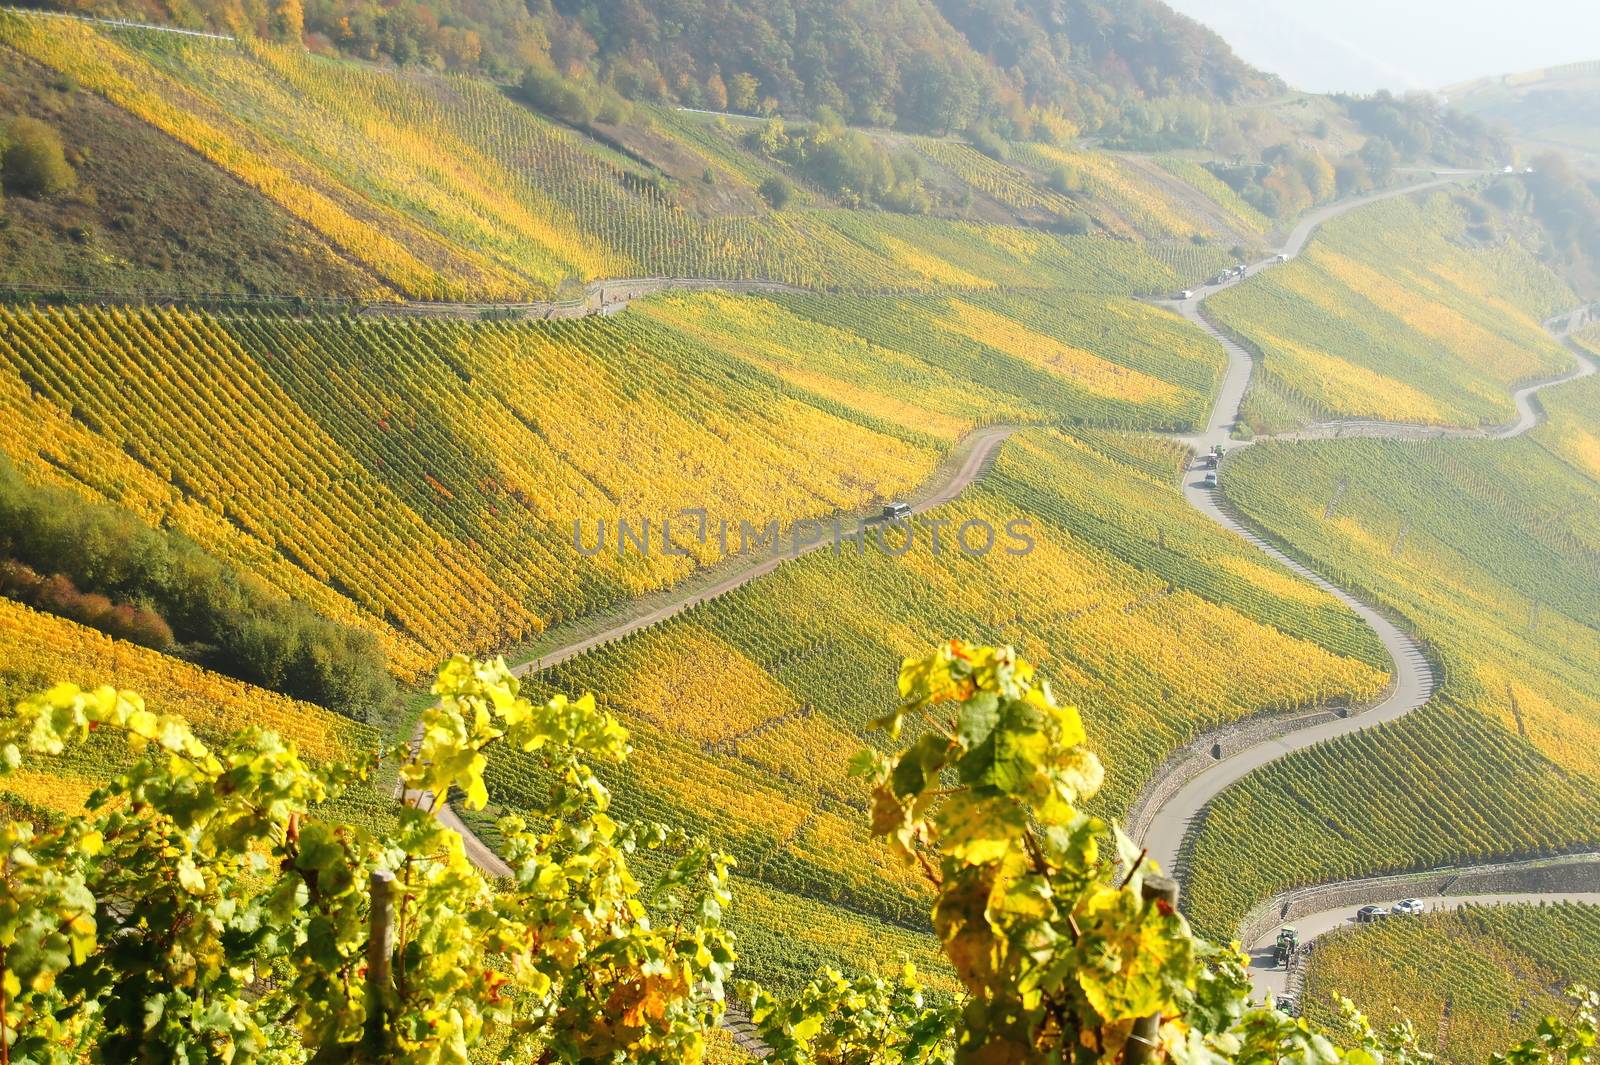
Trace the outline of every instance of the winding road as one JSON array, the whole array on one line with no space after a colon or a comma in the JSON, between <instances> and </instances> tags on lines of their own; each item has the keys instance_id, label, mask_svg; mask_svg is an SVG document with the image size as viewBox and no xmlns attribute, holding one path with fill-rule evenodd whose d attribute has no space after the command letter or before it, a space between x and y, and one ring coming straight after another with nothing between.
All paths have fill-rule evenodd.
<instances>
[{"instance_id":1,"label":"winding road","mask_svg":"<svg viewBox=\"0 0 1600 1065\"><path fill-rule=\"evenodd\" d=\"M598 632L571 638L512 668L520 676L554 666L570 658L662 622L695 605L723 595L771 573L785 562L833 545L832 537L825 535L814 542L796 544L790 536L790 549L783 549L781 535L778 546L766 553L748 552L730 556L713 566L709 583L671 589L635 600L633 609ZM989 468L1002 444L1019 428L1013 424L983 426L964 435L929 479L907 499L913 516L954 500ZM871 513L859 513L850 520L872 519Z\"/></svg>"},{"instance_id":2,"label":"winding road","mask_svg":"<svg viewBox=\"0 0 1600 1065\"><path fill-rule=\"evenodd\" d=\"M1209 803L1231 784L1285 755L1396 719L1424 705L1439 687L1439 676L1417 640L1371 606L1295 560L1254 531L1234 513L1219 490L1204 487L1201 467L1196 463L1182 485L1183 497L1199 512L1346 604L1375 632L1394 663L1393 681L1383 698L1369 709L1308 725L1219 757L1196 772L1181 764L1173 769L1193 774L1154 808L1140 842L1165 870L1179 870L1185 840ZM1220 343L1228 355L1228 367L1206 430L1178 438L1202 455L1218 444L1239 448L1259 441L1231 439L1254 366L1250 354L1207 319L1200 305L1207 296L1237 280L1196 292L1192 298L1165 303ZM1415 439L1432 435L1508 439L1525 434L1543 421L1536 393L1598 372L1596 363L1568 342L1576 368L1556 378L1531 384L1513 392L1517 420L1497 429L1450 430L1367 421L1327 424L1310 433L1292 434L1295 439L1357 435ZM1345 202L1313 213L1296 226L1279 255L1248 268L1246 277L1301 254L1317 226L1342 213L1379 200L1449 184L1478 173L1464 170L1442 178ZM1600 901L1594 892L1555 892L1512 896L1442 896L1427 900L1430 905L1449 908L1494 899ZM1258 944L1251 971L1260 992L1283 992L1283 971L1266 964L1261 948L1271 948L1271 934ZM1358 907L1354 906L1296 920L1304 941L1348 921ZM1575 311L1555 333L1561 337L1587 319ZM1207 747L1224 732L1194 740L1195 747ZM1159 777L1146 786L1149 793L1171 782Z\"/></svg>"},{"instance_id":3,"label":"winding road","mask_svg":"<svg viewBox=\"0 0 1600 1065\"><path fill-rule=\"evenodd\" d=\"M1488 893L1473 895L1451 895L1421 898L1428 912L1456 910L1468 906L1531 905L1560 901L1600 905L1600 890L1592 891ZM1276 928L1264 933L1246 947L1251 959L1249 973L1258 993L1280 998L1297 990L1293 976L1286 968L1276 963L1273 956L1276 934ZM1354 925L1359 910L1365 905L1390 906L1404 896L1375 897L1371 903L1360 903L1338 906L1297 917L1289 923L1297 930L1302 948L1329 933ZM1396 916L1389 920L1406 920L1411 918Z\"/></svg>"},{"instance_id":4,"label":"winding road","mask_svg":"<svg viewBox=\"0 0 1600 1065\"><path fill-rule=\"evenodd\" d=\"M1165 869L1174 869L1193 820L1224 788L1272 761L1315 744L1399 718L1426 703L1438 687L1438 676L1416 640L1371 606L1317 574L1256 534L1231 512L1218 492L1203 488L1197 471L1182 487L1185 499L1207 518L1240 537L1351 607L1377 634L1395 664L1393 684L1380 702L1364 711L1314 723L1221 757L1192 775L1154 808L1141 842ZM608 622L599 632L575 633L516 669L521 674L542 669L668 619L698 603L720 596L772 572L788 559L825 547L826 540L793 552L731 557L715 567L709 584L676 587L638 601L630 613ZM1252 356L1205 318L1201 301L1235 281L1200 289L1191 299L1159 302L1188 319L1222 345L1229 361L1206 429L1176 438L1200 454L1221 443L1240 448L1254 442L1230 439L1253 372ZM1416 438L1420 434L1507 438L1525 434L1543 417L1534 397L1539 391L1596 372L1596 364L1569 344L1578 368L1558 379L1533 384L1514 392L1518 420L1494 430L1453 430L1362 421L1312 427L1319 436L1382 435ZM1000 446L1018 427L988 426L968 434L910 504L915 514L956 498L986 470ZM1279 254L1247 267L1245 278L1299 255L1320 225L1351 210L1392 197L1409 195L1483 175L1482 171L1439 171L1430 180L1343 201L1312 211L1293 228ZM507 876L512 871L444 804L439 811L440 820L463 836L469 857L490 875ZM1600 902L1600 892L1554 892L1522 895L1442 896L1427 900L1433 905L1452 908L1469 902L1574 900ZM1310 915L1296 920L1305 940L1346 923L1355 906ZM1261 992L1282 992L1282 970L1260 963L1251 968ZM765 1048L749 1034L748 1020L734 1013L729 1019L740 1044L760 1055ZM429 797L412 794L406 801L429 801ZM1171 782L1157 779L1146 790Z\"/></svg>"}]
</instances>

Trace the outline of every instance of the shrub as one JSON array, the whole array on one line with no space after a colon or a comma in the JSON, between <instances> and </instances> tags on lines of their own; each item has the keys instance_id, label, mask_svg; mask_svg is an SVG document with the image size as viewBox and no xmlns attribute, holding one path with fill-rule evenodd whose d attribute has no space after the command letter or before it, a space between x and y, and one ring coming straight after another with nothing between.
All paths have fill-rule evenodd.
<instances>
[{"instance_id":1,"label":"shrub","mask_svg":"<svg viewBox=\"0 0 1600 1065\"><path fill-rule=\"evenodd\" d=\"M781 210L791 202L794 190L790 182L783 177L775 175L763 181L759 187L759 193L768 204L774 209Z\"/></svg>"},{"instance_id":2,"label":"shrub","mask_svg":"<svg viewBox=\"0 0 1600 1065\"><path fill-rule=\"evenodd\" d=\"M522 98L531 106L540 111L573 125L584 126L597 118L597 109L592 95L553 70L530 66L525 73L520 84Z\"/></svg>"},{"instance_id":3,"label":"shrub","mask_svg":"<svg viewBox=\"0 0 1600 1065\"><path fill-rule=\"evenodd\" d=\"M31 118L18 118L11 121L6 130L4 154L0 158L0 170L6 188L26 196L37 198L51 197L70 190L77 184L76 174L66 159L59 135L46 123Z\"/></svg>"},{"instance_id":4,"label":"shrub","mask_svg":"<svg viewBox=\"0 0 1600 1065\"><path fill-rule=\"evenodd\" d=\"M84 593L67 577L58 573L46 578L20 562L0 562L0 594L47 612L75 621L111 635L160 651L168 650L174 642L172 630L158 614L146 608L127 604L114 604L109 597L95 593Z\"/></svg>"},{"instance_id":5,"label":"shrub","mask_svg":"<svg viewBox=\"0 0 1600 1065\"><path fill-rule=\"evenodd\" d=\"M1072 212L1061 219L1059 228L1061 232L1070 235L1086 235L1092 230L1092 223L1088 216L1081 212Z\"/></svg>"},{"instance_id":6,"label":"shrub","mask_svg":"<svg viewBox=\"0 0 1600 1065\"><path fill-rule=\"evenodd\" d=\"M1010 147L1006 141L985 124L979 124L968 130L968 138L973 147L989 157L1002 162L1008 160L1011 154Z\"/></svg>"}]
</instances>

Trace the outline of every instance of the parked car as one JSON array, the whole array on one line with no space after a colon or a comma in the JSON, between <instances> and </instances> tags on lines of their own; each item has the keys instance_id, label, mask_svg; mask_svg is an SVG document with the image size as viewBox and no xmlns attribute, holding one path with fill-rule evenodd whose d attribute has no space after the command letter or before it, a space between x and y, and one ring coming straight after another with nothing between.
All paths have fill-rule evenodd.
<instances>
[{"instance_id":1,"label":"parked car","mask_svg":"<svg viewBox=\"0 0 1600 1065\"><path fill-rule=\"evenodd\" d=\"M1288 254L1280 253L1275 256L1275 262L1280 263L1284 263L1288 261Z\"/></svg>"},{"instance_id":2,"label":"parked car","mask_svg":"<svg viewBox=\"0 0 1600 1065\"><path fill-rule=\"evenodd\" d=\"M1355 921L1359 923L1370 923L1390 917L1390 910L1386 907L1375 905L1367 905L1360 909L1355 916Z\"/></svg>"},{"instance_id":3,"label":"parked car","mask_svg":"<svg viewBox=\"0 0 1600 1065\"><path fill-rule=\"evenodd\" d=\"M1215 489L1218 485L1218 478L1216 472L1208 472L1205 476L1202 482L1202 487L1206 489Z\"/></svg>"},{"instance_id":4,"label":"parked car","mask_svg":"<svg viewBox=\"0 0 1600 1065\"><path fill-rule=\"evenodd\" d=\"M1391 908L1391 915L1422 915L1425 911L1424 903L1420 899L1410 898L1395 903Z\"/></svg>"},{"instance_id":5,"label":"parked car","mask_svg":"<svg viewBox=\"0 0 1600 1065\"><path fill-rule=\"evenodd\" d=\"M1173 299L1177 301L1186 301L1192 299L1195 294L1193 290L1183 290L1174 294Z\"/></svg>"},{"instance_id":6,"label":"parked car","mask_svg":"<svg viewBox=\"0 0 1600 1065\"><path fill-rule=\"evenodd\" d=\"M882 513L882 519L891 521L904 519L912 516L912 511L909 505L903 502L893 502L884 506Z\"/></svg>"}]
</instances>

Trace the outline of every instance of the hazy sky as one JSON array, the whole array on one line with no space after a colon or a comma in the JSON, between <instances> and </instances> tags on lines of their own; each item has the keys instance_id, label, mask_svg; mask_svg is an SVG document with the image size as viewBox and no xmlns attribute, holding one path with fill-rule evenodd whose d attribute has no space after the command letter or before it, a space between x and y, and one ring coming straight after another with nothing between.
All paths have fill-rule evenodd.
<instances>
[{"instance_id":1,"label":"hazy sky","mask_svg":"<svg viewBox=\"0 0 1600 1065\"><path fill-rule=\"evenodd\" d=\"M1206 23L1223 35L1248 62L1280 74L1298 87L1314 90L1439 87L1477 77L1584 60L1600 60L1600 0L1167 0L1172 6Z\"/></svg>"}]
</instances>

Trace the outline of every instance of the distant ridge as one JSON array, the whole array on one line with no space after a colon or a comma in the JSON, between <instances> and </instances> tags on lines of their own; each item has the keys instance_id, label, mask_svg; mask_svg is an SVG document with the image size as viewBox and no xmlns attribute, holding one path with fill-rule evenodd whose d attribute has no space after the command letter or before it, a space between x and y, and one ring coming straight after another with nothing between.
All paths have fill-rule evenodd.
<instances>
[{"instance_id":1,"label":"distant ridge","mask_svg":"<svg viewBox=\"0 0 1600 1065\"><path fill-rule=\"evenodd\" d=\"M1499 87L1518 89L1569 81L1578 81L1590 78L1600 79L1600 59L1540 68L1507 74L1482 77L1442 88L1439 93L1449 99L1488 89Z\"/></svg>"}]
</instances>

